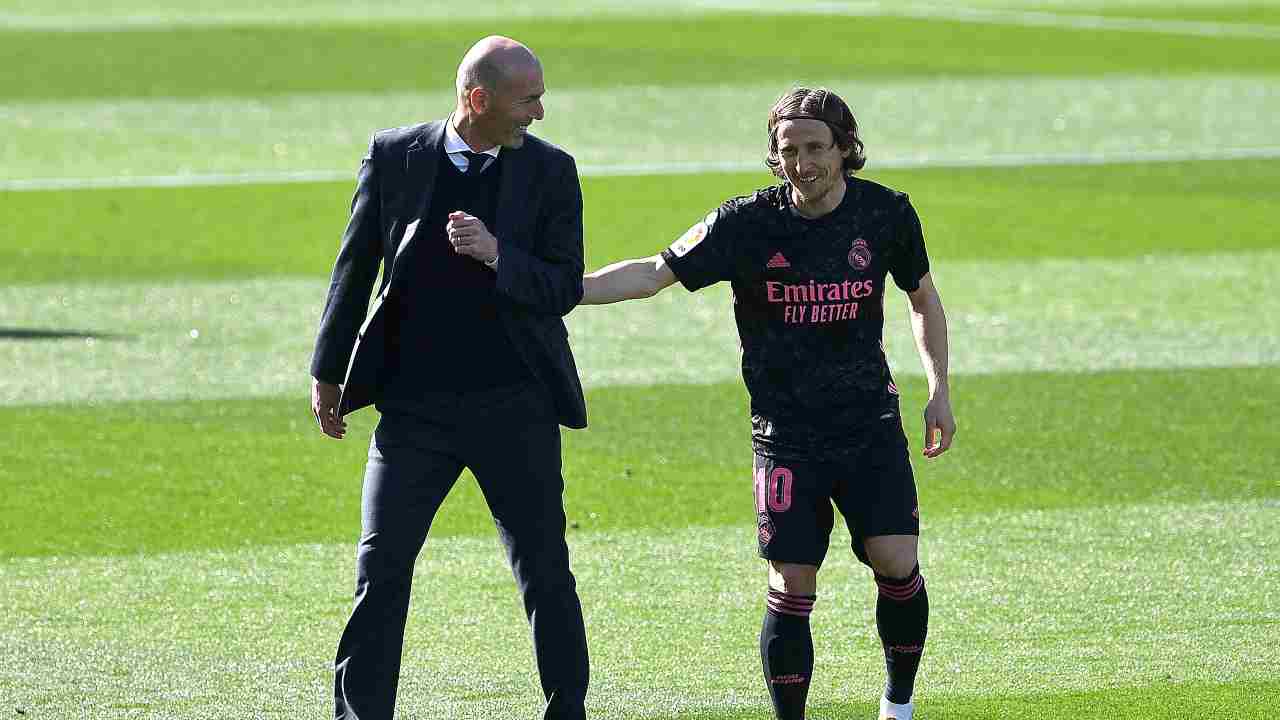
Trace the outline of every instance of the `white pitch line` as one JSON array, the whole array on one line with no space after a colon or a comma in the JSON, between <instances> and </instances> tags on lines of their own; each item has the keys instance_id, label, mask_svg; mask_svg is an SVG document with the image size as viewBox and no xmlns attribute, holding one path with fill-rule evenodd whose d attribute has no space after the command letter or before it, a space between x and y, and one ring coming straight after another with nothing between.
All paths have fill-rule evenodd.
<instances>
[{"instance_id":1,"label":"white pitch line","mask_svg":"<svg viewBox=\"0 0 1280 720\"><path fill-rule=\"evenodd\" d=\"M260 172L135 176L113 176L78 178L45 178L0 180L0 191L18 192L31 191L130 188L153 188L215 186L257 184L284 184L326 182L354 179L354 170L314 170L310 171L264 171Z\"/></svg>"},{"instance_id":2,"label":"white pitch line","mask_svg":"<svg viewBox=\"0 0 1280 720\"><path fill-rule=\"evenodd\" d=\"M1093 30L1150 33L1222 38L1280 39L1280 27L1255 24L1077 15L1030 11L991 10L959 7L931 9L902 8L900 14L924 19L943 18L965 22Z\"/></svg>"},{"instance_id":3,"label":"white pitch line","mask_svg":"<svg viewBox=\"0 0 1280 720\"><path fill-rule=\"evenodd\" d=\"M1207 151L1149 151L1054 154L1013 153L978 156L898 156L881 159L871 157L868 162L869 169L971 168L1074 165L1093 165L1280 158L1280 146L1246 148L1229 148ZM309 171L225 173L142 176L112 176L81 178L44 178L0 180L0 192L135 188L167 188L265 184L287 184L346 181L354 179L354 170L313 170ZM582 165L579 173L585 177L605 177L690 174L765 171L763 163L752 162Z\"/></svg>"},{"instance_id":4,"label":"white pitch line","mask_svg":"<svg viewBox=\"0 0 1280 720\"><path fill-rule=\"evenodd\" d=\"M895 16L929 20L944 20L980 24L996 24L1073 29L1149 33L1222 38L1252 38L1263 39L1280 38L1280 26L1244 23L1195 21L1171 19L1137 18L1066 14L1053 12L981 8L924 3L885 3L877 2L861 3L851 6L833 2L815 2L806 6L811 12L866 16ZM788 11L796 12L799 8L791 7Z\"/></svg>"}]
</instances>

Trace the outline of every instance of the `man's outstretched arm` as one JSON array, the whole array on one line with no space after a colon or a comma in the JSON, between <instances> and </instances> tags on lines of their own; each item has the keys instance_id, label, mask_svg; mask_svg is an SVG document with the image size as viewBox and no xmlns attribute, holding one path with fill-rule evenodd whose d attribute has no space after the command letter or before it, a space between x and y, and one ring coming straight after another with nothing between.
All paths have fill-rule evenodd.
<instances>
[{"instance_id":1,"label":"man's outstretched arm","mask_svg":"<svg viewBox=\"0 0 1280 720\"><path fill-rule=\"evenodd\" d=\"M924 412L925 436L923 454L928 457L935 457L949 450L956 430L956 425L950 404L948 373L948 335L946 319L940 297L928 273L920 281L920 288L908 294L912 329L929 387L929 399Z\"/></svg>"},{"instance_id":2,"label":"man's outstretched arm","mask_svg":"<svg viewBox=\"0 0 1280 720\"><path fill-rule=\"evenodd\" d=\"M645 258L625 260L607 266L584 276L583 280L584 294L580 304L607 304L627 300L651 297L675 282L676 278L660 254Z\"/></svg>"}]
</instances>

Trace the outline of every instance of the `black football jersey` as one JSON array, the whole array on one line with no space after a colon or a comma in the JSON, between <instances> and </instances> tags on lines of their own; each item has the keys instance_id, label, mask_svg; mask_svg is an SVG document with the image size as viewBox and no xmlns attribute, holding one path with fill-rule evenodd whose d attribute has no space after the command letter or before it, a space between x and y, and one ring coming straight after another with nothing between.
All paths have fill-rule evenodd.
<instances>
[{"instance_id":1,"label":"black football jersey","mask_svg":"<svg viewBox=\"0 0 1280 720\"><path fill-rule=\"evenodd\" d=\"M920 222L907 196L870 181L848 177L845 197L837 208L823 217L808 220L794 212L787 183L727 201L661 253L677 278L691 292L723 280L732 283L735 318L742 349L742 374L751 399L756 449L771 455L786 451L817 454L848 441L849 431L898 413L897 392L883 350L885 280L890 274L900 289L914 292L929 268Z\"/></svg>"}]
</instances>

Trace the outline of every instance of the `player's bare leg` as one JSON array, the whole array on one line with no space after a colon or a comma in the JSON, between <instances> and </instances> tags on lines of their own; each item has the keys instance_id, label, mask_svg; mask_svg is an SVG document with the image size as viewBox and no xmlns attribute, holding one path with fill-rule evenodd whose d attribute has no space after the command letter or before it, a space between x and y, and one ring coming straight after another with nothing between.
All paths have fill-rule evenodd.
<instances>
[{"instance_id":1,"label":"player's bare leg","mask_svg":"<svg viewBox=\"0 0 1280 720\"><path fill-rule=\"evenodd\" d=\"M917 551L918 535L884 535L866 538L864 546L879 589L877 605L877 625L885 653L888 681L881 702L880 720L911 720L913 710L912 697L915 677L921 657L927 632L928 600L923 578L919 572Z\"/></svg>"},{"instance_id":2,"label":"player's bare leg","mask_svg":"<svg viewBox=\"0 0 1280 720\"><path fill-rule=\"evenodd\" d=\"M769 561L769 570L767 606L760 638L760 650L765 678L777 718L781 720L802 720L813 666L813 646L809 620L816 595L817 566Z\"/></svg>"}]
</instances>

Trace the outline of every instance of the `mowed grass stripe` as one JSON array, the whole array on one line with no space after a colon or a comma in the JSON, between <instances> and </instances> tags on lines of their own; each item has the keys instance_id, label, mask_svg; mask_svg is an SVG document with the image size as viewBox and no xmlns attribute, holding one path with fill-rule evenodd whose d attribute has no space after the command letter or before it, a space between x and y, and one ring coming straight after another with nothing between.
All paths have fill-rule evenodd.
<instances>
[{"instance_id":1,"label":"mowed grass stripe","mask_svg":"<svg viewBox=\"0 0 1280 720\"><path fill-rule=\"evenodd\" d=\"M10 441L0 448L0 481L14 490L0 512L0 552L2 556L112 554L345 540L358 534L359 485L375 412L352 415L349 440L338 443L319 435L301 387L295 398L107 404L73 408L21 407L0 409L0 426L10 428ZM1280 497L1272 428L1255 421L1280 399L1280 375L1273 367L1081 374L1039 373L955 378L952 394L961 429L955 451L937 463L915 460L923 516L928 520L1007 510L1089 507L1110 504ZM591 428L564 434L568 514L575 531L739 524L752 518L747 397L738 382L704 386L655 386L594 390L588 394ZM473 482L465 479L453 490L433 530L439 536L489 534L493 524ZM906 433L914 453L919 451L923 382L909 377L901 383Z\"/></svg>"},{"instance_id":2,"label":"mowed grass stripe","mask_svg":"<svg viewBox=\"0 0 1280 720\"><path fill-rule=\"evenodd\" d=\"M910 194L921 215L931 257L939 261L1062 258L1130 258L1152 255L1216 253L1280 248L1272 199L1280 195L1280 159L1098 166L1041 166L1014 168L935 168L904 170L869 170L862 175ZM327 274L333 264L355 180L337 183L181 188L134 188L0 193L8 222L0 225L0 282L9 285L142 280L160 281ZM592 178L583 179L587 264L594 268L623 257L655 253L725 199L777 182L763 172ZM5 322L14 323L20 310L0 303Z\"/></svg>"},{"instance_id":3,"label":"mowed grass stripe","mask_svg":"<svg viewBox=\"0 0 1280 720\"><path fill-rule=\"evenodd\" d=\"M1264 29L1280 29L1280 4L1271 0L1267 2L1198 2L1180 3L1158 2L1117 2L1085 3L1082 8L1074 3L1053 3L1049 7L1053 13L1064 15L1088 15L1108 17L1190 22L1225 23L1251 26ZM1039 6L1045 4L1034 0L1021 5Z\"/></svg>"},{"instance_id":4,"label":"mowed grass stripe","mask_svg":"<svg viewBox=\"0 0 1280 720\"><path fill-rule=\"evenodd\" d=\"M1041 261L969 261L936 259L933 274L948 309L952 374L965 375L1041 370L1092 371L1115 369L1280 365L1280 296L1270 290L1280 269L1280 250L1236 254ZM0 364L24 370L0 376L0 406L161 399L207 400L305 394L309 361L327 282L319 278L124 285L73 284L0 287ZM677 285L653 299L603 307L580 306L566 319L585 386L719 383L740 379L740 353L729 285L723 284L692 294ZM896 286L887 289L885 347L898 378L922 373L907 319L907 302Z\"/></svg>"},{"instance_id":5,"label":"mowed grass stripe","mask_svg":"<svg viewBox=\"0 0 1280 720\"><path fill-rule=\"evenodd\" d=\"M1064 23L1084 16L1136 20L1180 20L1185 22L1150 26L1150 31L1204 33L1217 28L1181 27L1199 21L1240 24L1277 22L1278 7L1271 3L1160 4L1130 0L1118 2L1014 2L1006 0L972 0L945 10L934 3L850 2L794 2L783 5L765 0L717 0L713 3L692 3L669 0L580 0L576 2L548 0L531 7L492 0L483 0L459 6L438 0L374 2L363 0L342 3L331 0L309 0L281 5L276 3L222 2L216 6L180 0L131 0L97 4L60 2L51 6L24 0L0 1L0 17L12 28L72 31L88 29L126 29L139 27L230 24L395 21L417 20L447 13L453 18L494 19L600 16L631 16L659 13L675 18L729 11L756 11L805 15L838 13L862 16L928 13L977 21L1028 16L1043 25L1065 15ZM1230 32L1236 29L1230 26L1218 32Z\"/></svg>"},{"instance_id":6,"label":"mowed grass stripe","mask_svg":"<svg viewBox=\"0 0 1280 720\"><path fill-rule=\"evenodd\" d=\"M756 11L805 15L834 13L861 16L892 15L956 19L975 22L1034 24L1095 27L1197 35L1256 35L1268 25L1280 23L1280 8L1265 3L1194 5L1180 3L1173 7L1154 7L1141 2L1097 3L1015 2L976 0L945 9L934 3L859 2L842 5L829 2L793 2L784 5L763 0L718 0L712 4L651 0L624 2L620 0L582 0L572 3L554 0L527 7L489 0L459 6L436 0L420 2L332 2L328 0L311 0L282 7L271 3L224 2L214 6L172 0L115 2L101 6L61 2L51 7L18 0L0 1L0 19L10 28L71 31L238 24L394 21L410 21L446 14L453 18L508 20L516 17L533 18L600 16L639 16L658 13L675 18L729 11Z\"/></svg>"},{"instance_id":7,"label":"mowed grass stripe","mask_svg":"<svg viewBox=\"0 0 1280 720\"><path fill-rule=\"evenodd\" d=\"M1224 684L1261 691L1234 698L1235 717L1262 719L1280 676L1278 590L1265 579L1280 550L1272 531L1280 510L1274 500L1136 505L1062 511L989 509L981 515L928 521L921 551L932 603L930 643L919 683L921 711L952 707L946 716L1008 709L1010 700L1030 718L1059 718L1105 687L1146 706L1205 690L1220 698ZM0 634L13 659L0 670L0 686L10 704L35 716L128 717L140 712L198 718L221 717L227 696L258 718L320 715L327 701L332 649L350 604L352 545L334 544L108 558L47 558L0 562L9 610ZM754 525L749 519L734 526L575 533L569 538L594 654L592 712L602 718L767 718L768 702L758 675L757 630L763 604L764 567L754 553ZM430 539L418 564L401 687L401 712L460 718L536 715L538 695L525 620L494 537ZM820 578L821 598L814 615L817 666L810 697L815 709L843 718L867 712L881 686L882 658L874 628L874 584L844 545L846 533L840 526ZM708 504L700 497L686 511L699 514Z\"/></svg>"},{"instance_id":8,"label":"mowed grass stripe","mask_svg":"<svg viewBox=\"0 0 1280 720\"><path fill-rule=\"evenodd\" d=\"M974 23L1004 24L1035 28L1065 28L1111 32L1158 33L1204 37L1280 38L1280 28L1251 23L1198 21L1177 17L1169 18L1135 17L1117 14L1109 15L1091 14L1085 9L1073 14L1033 10L1020 10L1001 8L945 7L935 3L908 3L890 5L887 9L873 8L869 12L928 20L938 19ZM861 14L856 8L852 13Z\"/></svg>"},{"instance_id":9,"label":"mowed grass stripe","mask_svg":"<svg viewBox=\"0 0 1280 720\"><path fill-rule=\"evenodd\" d=\"M1133 260L1071 260L1000 262L936 261L932 274L949 314L951 372L958 375L992 374L1033 370L1096 371L1123 368L1162 368L1280 364L1280 320L1280 302L1271 299L1274 273L1280 270L1280 252L1224 256L1179 256ZM591 384L624 385L669 382L695 383L740 377L740 352L729 287L720 286L691 295L678 286L651 300L614 306L579 308L568 318L572 336ZM884 346L896 376L916 375L922 372L908 322L907 302L895 285L886 292Z\"/></svg>"},{"instance_id":10,"label":"mowed grass stripe","mask_svg":"<svg viewBox=\"0 0 1280 720\"><path fill-rule=\"evenodd\" d=\"M1184 37L1168 35L992 25L901 18L830 16L805 16L806 42L779 47L777 29L798 21L794 15L727 14L674 21L664 18L516 20L502 28L540 53L550 82L559 87L610 87L620 85L720 85L730 76L787 83L821 74L866 77L1147 73L1274 73L1280 70L1280 48L1272 39ZM410 68L451 68L475 39L493 32L491 22L219 27L77 33L6 31L0 44L0 65L20 69L0 78L0 99L26 99L144 97L192 97L334 91L375 92L421 89L423 74ZM859 39L856 53L832 53L830 48L845 47L852 36Z\"/></svg>"},{"instance_id":11,"label":"mowed grass stripe","mask_svg":"<svg viewBox=\"0 0 1280 720\"><path fill-rule=\"evenodd\" d=\"M1203 151L1143 151L1095 152L1076 154L1008 154L957 156L934 159L927 156L880 158L875 169L885 171L928 168L996 168L1042 166L1087 166L1146 163L1178 163L1211 161L1280 159L1280 146L1272 147L1225 148ZM203 187L338 182L348 180L349 170L304 170L300 171L253 171L241 173L192 173L172 175L131 175L0 180L0 192L63 191L145 188L199 188ZM630 177L656 175L700 175L710 173L744 173L757 170L759 162L694 162L690 163L619 165L579 165L579 177Z\"/></svg>"},{"instance_id":12,"label":"mowed grass stripe","mask_svg":"<svg viewBox=\"0 0 1280 720\"><path fill-rule=\"evenodd\" d=\"M478 0L462 5L441 0L294 0L287 2L253 2L249 0L225 0L214 5L190 0L111 0L100 4L78 0L43 3L27 0L0 0L0 18L13 28L71 31L90 29L134 29L151 26L189 26L274 23L292 24L352 22L366 24L372 21L421 21L425 18L442 18L499 20L610 15L628 16L659 13L669 17L690 13L689 3L675 0L541 0L534 6L495 0Z\"/></svg>"},{"instance_id":13,"label":"mowed grass stripe","mask_svg":"<svg viewBox=\"0 0 1280 720\"><path fill-rule=\"evenodd\" d=\"M865 78L855 74L825 74L803 80L838 90L855 108L872 169L906 165L1077 162L1099 157L1114 161L1280 152L1275 118L1280 112L1280 78L1235 75L1063 77ZM325 179L348 179L377 128L409 124L446 115L452 106L452 70L444 67L435 79L421 76L426 92L285 94L268 97L171 98L12 102L0 105L0 188L18 188L64 180L116 179L218 174L281 176L309 171L331 173ZM715 87L657 85L565 88L553 83L545 100L548 115L534 127L537 134L571 150L585 174L687 167L762 169L766 109L793 83L729 75Z\"/></svg>"}]
</instances>

